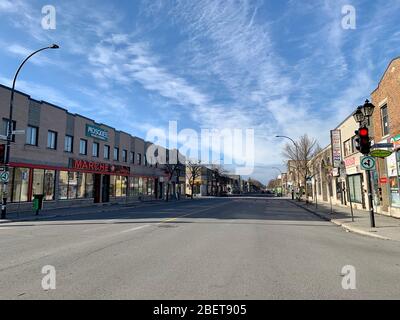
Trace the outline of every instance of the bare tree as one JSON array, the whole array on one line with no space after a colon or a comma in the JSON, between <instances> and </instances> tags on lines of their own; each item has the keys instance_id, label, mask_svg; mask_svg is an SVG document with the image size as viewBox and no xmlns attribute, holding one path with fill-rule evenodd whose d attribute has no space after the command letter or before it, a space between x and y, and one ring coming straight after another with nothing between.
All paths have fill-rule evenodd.
<instances>
[{"instance_id":1,"label":"bare tree","mask_svg":"<svg viewBox=\"0 0 400 320\"><path fill-rule=\"evenodd\" d=\"M177 171L178 167L178 164L165 164L164 167L165 171L168 175L167 189L166 196L166 202L168 202L169 201L170 185L173 177Z\"/></svg>"},{"instance_id":2,"label":"bare tree","mask_svg":"<svg viewBox=\"0 0 400 320\"><path fill-rule=\"evenodd\" d=\"M279 179L273 179L269 181L267 188L271 190L275 190L275 189L280 187L281 185L281 180Z\"/></svg>"},{"instance_id":3,"label":"bare tree","mask_svg":"<svg viewBox=\"0 0 400 320\"><path fill-rule=\"evenodd\" d=\"M220 186L223 185L224 181L224 176L225 178L228 173L228 171L221 165L214 164L210 166L213 176L214 181L215 179L217 186L218 184L219 181ZM217 190L216 194L214 195L219 196L221 192L221 191L222 190Z\"/></svg>"},{"instance_id":4,"label":"bare tree","mask_svg":"<svg viewBox=\"0 0 400 320\"><path fill-rule=\"evenodd\" d=\"M203 166L201 165L201 161L191 161L189 160L186 164L186 175L189 182L189 184L191 188L191 199L193 199L194 195L194 188L196 181L201 175Z\"/></svg>"},{"instance_id":5,"label":"bare tree","mask_svg":"<svg viewBox=\"0 0 400 320\"><path fill-rule=\"evenodd\" d=\"M295 145L289 143L285 146L283 154L285 157L293 162L297 173L298 186L300 192L300 180L303 180L306 195L307 193L307 179L310 174L310 168L309 163L318 150L320 150L319 146L316 139L312 138L305 134L297 141ZM301 192L299 196L301 199Z\"/></svg>"}]
</instances>

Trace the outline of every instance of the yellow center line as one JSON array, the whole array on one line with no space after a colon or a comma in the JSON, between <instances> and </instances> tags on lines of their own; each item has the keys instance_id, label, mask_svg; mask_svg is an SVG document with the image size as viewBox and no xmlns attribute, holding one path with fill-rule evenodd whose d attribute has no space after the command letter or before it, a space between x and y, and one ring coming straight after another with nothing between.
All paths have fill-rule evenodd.
<instances>
[{"instance_id":1,"label":"yellow center line","mask_svg":"<svg viewBox=\"0 0 400 320\"><path fill-rule=\"evenodd\" d=\"M168 218L164 220L161 221L160 224L166 223L178 220L178 219L190 216L194 214L195 214L210 210L210 209L214 209L223 205L228 204L224 202L224 203L214 206L205 208L201 210L196 210L188 214L187 214L173 218Z\"/></svg>"}]
</instances>

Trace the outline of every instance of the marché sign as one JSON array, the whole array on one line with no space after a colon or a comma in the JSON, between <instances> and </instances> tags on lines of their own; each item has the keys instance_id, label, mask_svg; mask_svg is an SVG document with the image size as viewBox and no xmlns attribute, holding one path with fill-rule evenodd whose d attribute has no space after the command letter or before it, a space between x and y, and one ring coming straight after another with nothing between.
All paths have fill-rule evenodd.
<instances>
[{"instance_id":1,"label":"march\u00e9 sign","mask_svg":"<svg viewBox=\"0 0 400 320\"><path fill-rule=\"evenodd\" d=\"M108 131L100 128L99 127L87 124L86 127L86 136L89 137L102 140L103 141L108 141L109 136Z\"/></svg>"}]
</instances>

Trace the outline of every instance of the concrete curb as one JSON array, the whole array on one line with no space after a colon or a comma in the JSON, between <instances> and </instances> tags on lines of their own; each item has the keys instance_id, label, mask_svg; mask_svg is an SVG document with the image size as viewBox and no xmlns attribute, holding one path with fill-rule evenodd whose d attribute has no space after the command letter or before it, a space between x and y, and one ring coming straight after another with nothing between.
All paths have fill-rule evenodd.
<instances>
[{"instance_id":1,"label":"concrete curb","mask_svg":"<svg viewBox=\"0 0 400 320\"><path fill-rule=\"evenodd\" d=\"M0 220L0 224L7 224L21 222L29 222L42 221L50 219L66 217L70 217L85 214L88 212L84 211L78 211L80 212L61 214L57 214L45 216L36 216L28 218L14 219ZM153 206L158 205L176 203L174 202L154 202L149 201L136 205L121 205L121 207L115 208L105 208L99 207L99 210L92 213L95 214L106 212L113 212L133 208L137 208ZM184 199L179 201L185 202L190 200Z\"/></svg>"},{"instance_id":2,"label":"concrete curb","mask_svg":"<svg viewBox=\"0 0 400 320\"><path fill-rule=\"evenodd\" d=\"M306 211L326 221L328 221L336 225L341 227L346 230L353 233L378 239L383 240L388 240L395 241L397 240L387 237L386 237L371 233L372 232L365 231L359 228L351 226L346 223L336 219L332 219L328 217L324 214L319 213L306 207L302 205L289 200L289 202Z\"/></svg>"}]
</instances>

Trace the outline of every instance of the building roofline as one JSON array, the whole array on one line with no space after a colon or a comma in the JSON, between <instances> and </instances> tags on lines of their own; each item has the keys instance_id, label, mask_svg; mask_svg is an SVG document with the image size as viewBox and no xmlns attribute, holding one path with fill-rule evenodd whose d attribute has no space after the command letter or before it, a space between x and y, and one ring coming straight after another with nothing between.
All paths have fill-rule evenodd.
<instances>
[{"instance_id":1,"label":"building roofline","mask_svg":"<svg viewBox=\"0 0 400 320\"><path fill-rule=\"evenodd\" d=\"M18 90L15 90L15 93L22 95L33 100L29 94L22 92ZM1 87L10 91L12 90L12 88L2 84L0 84L0 88Z\"/></svg>"},{"instance_id":2,"label":"building roofline","mask_svg":"<svg viewBox=\"0 0 400 320\"><path fill-rule=\"evenodd\" d=\"M28 94L18 90L15 90L15 93L23 96L27 98L31 101L33 101L42 105L45 104L51 107L53 107L63 111L68 115L70 115L74 117L79 117L88 121L92 122L96 125L105 127L115 131L116 132L125 134L129 136L130 138L139 140L144 142L145 144L150 143L154 145L156 145L155 143L148 141L147 141L143 138L138 137L121 130L117 130L117 129L106 124L100 123L90 118L77 113L73 113L64 108L61 107L51 103L44 100L39 100L32 98L32 96ZM10 91L13 89L12 88L0 83L0 88L2 88ZM166 150L170 150L168 148L162 147Z\"/></svg>"},{"instance_id":3,"label":"building roofline","mask_svg":"<svg viewBox=\"0 0 400 320\"><path fill-rule=\"evenodd\" d=\"M371 93L371 95L375 93L379 88L382 81L386 74L389 69L389 68L393 62L399 59L400 59L400 56L396 56L398 57L393 58L387 66L382 76L381 77L380 82L379 80L378 85Z\"/></svg>"}]
</instances>

